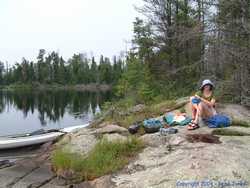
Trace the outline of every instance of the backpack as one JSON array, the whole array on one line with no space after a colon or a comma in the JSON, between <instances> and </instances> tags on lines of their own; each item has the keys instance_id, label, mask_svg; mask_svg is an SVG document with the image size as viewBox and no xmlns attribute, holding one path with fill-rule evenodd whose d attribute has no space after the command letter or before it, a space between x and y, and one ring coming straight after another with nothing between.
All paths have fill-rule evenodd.
<instances>
[{"instance_id":1,"label":"backpack","mask_svg":"<svg viewBox=\"0 0 250 188\"><path fill-rule=\"evenodd\" d=\"M132 125L128 128L128 131L132 134L136 134L140 128L140 124L136 123Z\"/></svg>"},{"instance_id":2,"label":"backpack","mask_svg":"<svg viewBox=\"0 0 250 188\"><path fill-rule=\"evenodd\" d=\"M161 121L157 119L151 118L153 119L144 120L143 122L143 126L146 133L153 133L158 132L161 127L163 127L163 125Z\"/></svg>"},{"instance_id":3,"label":"backpack","mask_svg":"<svg viewBox=\"0 0 250 188\"><path fill-rule=\"evenodd\" d=\"M181 125L179 126L184 126L190 123L193 120L189 117L183 116L184 115L178 116L173 113L169 113L165 115L163 119L164 119L166 123L170 126Z\"/></svg>"},{"instance_id":4,"label":"backpack","mask_svg":"<svg viewBox=\"0 0 250 188\"><path fill-rule=\"evenodd\" d=\"M228 117L224 115L221 115L217 114L209 118L204 120L206 124L207 124L209 128L221 128L230 126L231 123L229 117Z\"/></svg>"}]
</instances>

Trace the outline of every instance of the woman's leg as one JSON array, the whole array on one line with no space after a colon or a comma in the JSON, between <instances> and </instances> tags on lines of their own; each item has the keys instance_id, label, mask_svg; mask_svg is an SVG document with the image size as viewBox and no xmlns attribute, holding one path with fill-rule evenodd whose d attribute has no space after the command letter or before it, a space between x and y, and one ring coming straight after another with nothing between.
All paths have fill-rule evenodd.
<instances>
[{"instance_id":1,"label":"woman's leg","mask_svg":"<svg viewBox=\"0 0 250 188\"><path fill-rule=\"evenodd\" d=\"M193 104L192 101L192 99L195 97L190 97L190 102L192 113L192 119L194 120L196 116L198 108L198 105L197 104Z\"/></svg>"},{"instance_id":2,"label":"woman's leg","mask_svg":"<svg viewBox=\"0 0 250 188\"><path fill-rule=\"evenodd\" d=\"M199 113L200 115L199 109L197 104L195 104L194 107L196 110L195 115L194 113L194 118L189 124L187 128L189 129L187 130L194 130L198 128L199 128L198 122L199 118Z\"/></svg>"},{"instance_id":3,"label":"woman's leg","mask_svg":"<svg viewBox=\"0 0 250 188\"><path fill-rule=\"evenodd\" d=\"M199 115L203 118L205 119L211 117L216 114L216 112L214 108L209 106L203 102L201 102L198 106Z\"/></svg>"},{"instance_id":4,"label":"woman's leg","mask_svg":"<svg viewBox=\"0 0 250 188\"><path fill-rule=\"evenodd\" d=\"M199 106L200 102L197 106L196 115L195 113L194 123L197 124L198 124L199 119L201 112L201 108L199 107L200 105Z\"/></svg>"},{"instance_id":5,"label":"woman's leg","mask_svg":"<svg viewBox=\"0 0 250 188\"><path fill-rule=\"evenodd\" d=\"M193 102L192 99L194 99L194 97L191 97L190 100L192 112L192 119L193 119L188 126L188 130L194 130L198 128L199 128L198 122L199 116L199 109L198 104Z\"/></svg>"}]
</instances>

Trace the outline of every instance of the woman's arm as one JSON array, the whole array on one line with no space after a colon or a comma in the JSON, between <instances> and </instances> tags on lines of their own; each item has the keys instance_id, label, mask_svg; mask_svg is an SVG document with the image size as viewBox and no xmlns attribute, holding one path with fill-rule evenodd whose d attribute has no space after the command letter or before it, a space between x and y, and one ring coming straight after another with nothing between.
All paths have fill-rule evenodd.
<instances>
[{"instance_id":1,"label":"woman's arm","mask_svg":"<svg viewBox=\"0 0 250 188\"><path fill-rule=\"evenodd\" d=\"M216 107L215 106L216 101L213 97L210 103L212 104L212 107Z\"/></svg>"},{"instance_id":2,"label":"woman's arm","mask_svg":"<svg viewBox=\"0 0 250 188\"><path fill-rule=\"evenodd\" d=\"M213 107L215 106L215 99L214 98L210 101L207 100L197 95L194 96L197 97L210 106Z\"/></svg>"}]
</instances>

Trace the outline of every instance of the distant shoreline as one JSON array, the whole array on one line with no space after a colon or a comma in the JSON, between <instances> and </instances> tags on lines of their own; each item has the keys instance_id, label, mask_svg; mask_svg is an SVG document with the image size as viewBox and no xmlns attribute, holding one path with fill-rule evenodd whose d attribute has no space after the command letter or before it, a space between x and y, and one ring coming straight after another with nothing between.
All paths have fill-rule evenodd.
<instances>
[{"instance_id":1,"label":"distant shoreline","mask_svg":"<svg viewBox=\"0 0 250 188\"><path fill-rule=\"evenodd\" d=\"M14 90L54 90L67 90L84 91L96 92L99 91L110 91L112 90L112 86L108 84L83 84L69 85L51 84L11 84L13 85L1 86L0 85L0 90L9 90L7 91Z\"/></svg>"}]
</instances>

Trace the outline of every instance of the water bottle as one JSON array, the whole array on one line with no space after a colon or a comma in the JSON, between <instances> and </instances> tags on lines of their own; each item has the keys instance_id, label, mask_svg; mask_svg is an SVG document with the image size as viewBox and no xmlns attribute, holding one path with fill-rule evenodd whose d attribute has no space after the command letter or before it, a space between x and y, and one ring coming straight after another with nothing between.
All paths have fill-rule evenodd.
<instances>
[{"instance_id":1,"label":"water bottle","mask_svg":"<svg viewBox=\"0 0 250 188\"><path fill-rule=\"evenodd\" d=\"M162 135L175 134L178 132L178 129L176 129L171 127L169 128L160 128L160 134Z\"/></svg>"}]
</instances>

